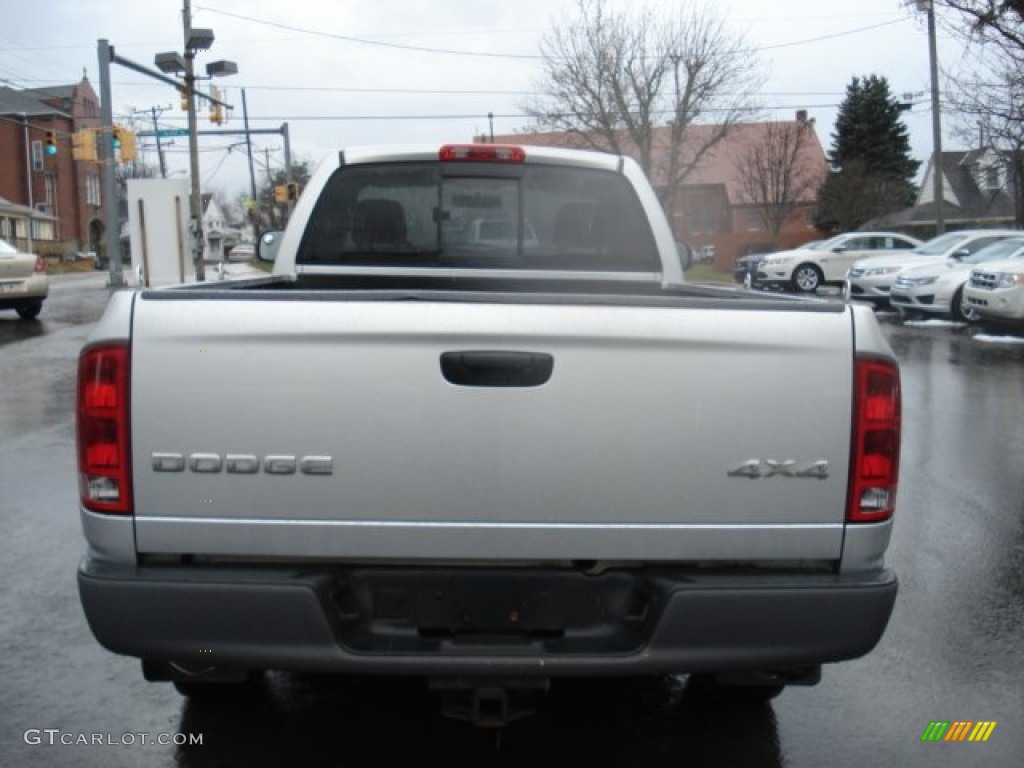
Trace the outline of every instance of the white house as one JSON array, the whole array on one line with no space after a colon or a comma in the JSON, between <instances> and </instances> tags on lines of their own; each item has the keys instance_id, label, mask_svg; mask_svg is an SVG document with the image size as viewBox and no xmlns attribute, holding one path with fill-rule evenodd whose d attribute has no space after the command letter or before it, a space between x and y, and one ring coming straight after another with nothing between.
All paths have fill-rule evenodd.
<instances>
[{"instance_id":1,"label":"white house","mask_svg":"<svg viewBox=\"0 0 1024 768\"><path fill-rule=\"evenodd\" d=\"M232 226L226 220L224 211L214 198L209 195L203 195L203 231L205 244L204 253L204 261L220 261L225 259L228 251L237 243L243 239L243 234L240 229Z\"/></svg>"}]
</instances>

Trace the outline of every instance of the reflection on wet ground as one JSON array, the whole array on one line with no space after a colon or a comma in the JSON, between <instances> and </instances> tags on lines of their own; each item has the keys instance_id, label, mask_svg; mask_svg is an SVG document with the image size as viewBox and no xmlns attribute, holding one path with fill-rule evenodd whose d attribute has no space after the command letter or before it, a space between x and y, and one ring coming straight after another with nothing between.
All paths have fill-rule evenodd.
<instances>
[{"instance_id":1,"label":"reflection on wet ground","mask_svg":"<svg viewBox=\"0 0 1024 768\"><path fill-rule=\"evenodd\" d=\"M401 766L442 761L455 765L551 765L638 766L722 765L770 768L783 765L774 713L768 704L728 705L688 691L681 679L671 678L665 681L565 681L554 686L538 714L504 729L475 728L438 715L438 700L421 682L397 679L347 680L270 675L260 696L237 708L189 703L184 709L179 732L205 734L203 746L180 746L176 757L178 765L193 768L231 763L258 767L291 764L307 766L360 765Z\"/></svg>"}]
</instances>

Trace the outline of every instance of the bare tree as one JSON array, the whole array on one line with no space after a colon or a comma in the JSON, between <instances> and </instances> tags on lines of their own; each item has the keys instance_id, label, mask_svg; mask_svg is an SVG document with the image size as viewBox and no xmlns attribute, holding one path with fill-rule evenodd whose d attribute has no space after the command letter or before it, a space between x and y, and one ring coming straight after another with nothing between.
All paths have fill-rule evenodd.
<instances>
[{"instance_id":1,"label":"bare tree","mask_svg":"<svg viewBox=\"0 0 1024 768\"><path fill-rule=\"evenodd\" d=\"M1024 53L1024 0L936 0L936 8L944 7L954 12L959 20L966 23L967 27L953 27L954 33L960 34L964 33L986 39L1000 46L1004 51L1018 58Z\"/></svg>"},{"instance_id":2,"label":"bare tree","mask_svg":"<svg viewBox=\"0 0 1024 768\"><path fill-rule=\"evenodd\" d=\"M741 37L730 34L724 22L707 8L684 3L674 18L662 18L646 7L631 14L609 12L603 0L577 0L577 19L556 26L541 40L545 77L539 87L543 95L525 107L541 128L569 133L578 146L634 156L657 188L663 206L670 211L680 184L735 123L750 115L762 79L755 58ZM689 129L703 118L710 123L698 132Z\"/></svg>"},{"instance_id":3,"label":"bare tree","mask_svg":"<svg viewBox=\"0 0 1024 768\"><path fill-rule=\"evenodd\" d=\"M758 139L747 145L735 162L744 201L754 206L761 221L769 233L773 247L776 243L788 217L802 201L814 198L823 180L823 167L809 162L806 151L807 143L813 141L810 132L814 129L803 120L795 122L768 122Z\"/></svg>"}]
</instances>

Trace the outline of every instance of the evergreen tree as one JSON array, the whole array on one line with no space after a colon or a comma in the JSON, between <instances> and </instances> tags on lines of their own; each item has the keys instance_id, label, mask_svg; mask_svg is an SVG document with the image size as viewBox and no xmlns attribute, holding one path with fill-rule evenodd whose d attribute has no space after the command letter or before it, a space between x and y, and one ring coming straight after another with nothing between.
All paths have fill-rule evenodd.
<instances>
[{"instance_id":1,"label":"evergreen tree","mask_svg":"<svg viewBox=\"0 0 1024 768\"><path fill-rule=\"evenodd\" d=\"M831 171L820 192L815 222L817 228L828 231L844 231L856 229L872 218L896 211L913 203L917 191L913 181L920 163L911 157L908 130L901 120L901 106L891 93L886 78L873 75L863 78L853 77L838 115L828 155Z\"/></svg>"}]
</instances>

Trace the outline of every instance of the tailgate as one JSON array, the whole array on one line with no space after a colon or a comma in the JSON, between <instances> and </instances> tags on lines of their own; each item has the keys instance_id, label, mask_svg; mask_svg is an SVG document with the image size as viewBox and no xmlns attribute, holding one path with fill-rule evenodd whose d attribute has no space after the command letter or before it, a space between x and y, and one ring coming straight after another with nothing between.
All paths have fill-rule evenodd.
<instances>
[{"instance_id":1,"label":"tailgate","mask_svg":"<svg viewBox=\"0 0 1024 768\"><path fill-rule=\"evenodd\" d=\"M652 560L838 559L841 550L849 458L853 356L849 313L614 306L503 305L472 303L146 299L135 301L132 355L132 428L137 547L141 553L182 553L262 557L527 559L550 558ZM441 367L446 352L459 368L551 359L550 376L529 374L511 386L484 386L480 378L451 382Z\"/></svg>"}]
</instances>

